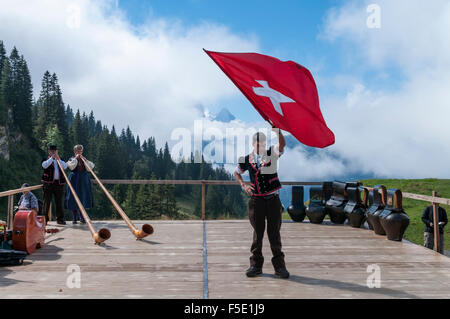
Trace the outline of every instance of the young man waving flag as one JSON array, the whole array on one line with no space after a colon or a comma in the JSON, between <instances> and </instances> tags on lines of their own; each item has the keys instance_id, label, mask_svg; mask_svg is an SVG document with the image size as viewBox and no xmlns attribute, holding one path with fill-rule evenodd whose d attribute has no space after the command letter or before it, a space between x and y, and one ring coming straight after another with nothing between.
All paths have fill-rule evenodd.
<instances>
[{"instance_id":1,"label":"young man waving flag","mask_svg":"<svg viewBox=\"0 0 450 319\"><path fill-rule=\"evenodd\" d=\"M320 110L318 94L315 82L310 72L304 67L292 61L284 62L272 57L255 53L225 53L205 51L246 97L265 120L269 122L278 133L279 145L266 150L266 137L261 133L257 133L253 138L253 152L240 159L238 166L234 174L244 191L251 197L248 205L249 219L254 231L251 249L250 267L245 274L249 277L254 277L262 274L263 259L262 248L263 237L267 219L267 231L273 256L272 263L275 269L275 275L282 278L288 278L289 274L285 265L284 254L281 249L281 238L280 234L282 207L278 193L281 186L276 170L276 163L278 158L283 152L285 141L280 129L288 131L303 144L313 147L323 148L334 144L335 140L334 134L327 126ZM248 170L250 177L250 185L244 182L241 175Z\"/></svg>"}]
</instances>

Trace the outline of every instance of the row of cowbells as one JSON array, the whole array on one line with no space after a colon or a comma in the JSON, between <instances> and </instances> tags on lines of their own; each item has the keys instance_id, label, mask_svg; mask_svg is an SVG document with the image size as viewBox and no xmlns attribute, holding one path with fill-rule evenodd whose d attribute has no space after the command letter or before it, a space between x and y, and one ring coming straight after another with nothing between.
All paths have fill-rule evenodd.
<instances>
[{"instance_id":1,"label":"row of cowbells","mask_svg":"<svg viewBox=\"0 0 450 319\"><path fill-rule=\"evenodd\" d=\"M307 216L311 223L318 224L322 223L327 214L329 215L331 222L335 224L341 224L348 223L351 227L360 228L367 222L369 228L379 235L386 235L389 240L401 241L405 231L409 224L409 218L402 208L402 194L400 190L394 189L387 191L384 186L377 185L371 192L360 183L351 182L349 183L337 182L324 182L321 187L310 187L310 201L307 208L304 204L304 190L303 186L292 186L292 205L288 207L288 212L294 222L302 222Z\"/></svg>"}]
</instances>

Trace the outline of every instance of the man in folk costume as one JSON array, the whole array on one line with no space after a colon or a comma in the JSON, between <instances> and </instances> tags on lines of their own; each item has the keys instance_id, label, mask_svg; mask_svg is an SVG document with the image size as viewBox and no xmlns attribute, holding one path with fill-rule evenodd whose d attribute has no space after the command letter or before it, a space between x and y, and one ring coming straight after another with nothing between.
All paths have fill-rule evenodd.
<instances>
[{"instance_id":1,"label":"man in folk costume","mask_svg":"<svg viewBox=\"0 0 450 319\"><path fill-rule=\"evenodd\" d=\"M74 157L70 158L67 164L69 168L72 172L68 175L69 180L72 185L84 208L88 209L93 207L93 203L92 184L90 176L83 161L83 158L92 170L95 165L83 157L83 145L76 145L74 148ZM70 209L73 214L73 224L77 224L78 220L84 224L85 220L81 214L74 197L70 189L67 189L65 200L65 208Z\"/></svg>"},{"instance_id":2,"label":"man in folk costume","mask_svg":"<svg viewBox=\"0 0 450 319\"><path fill-rule=\"evenodd\" d=\"M260 132L256 133L253 137L253 152L245 157L239 159L239 163L234 175L244 191L251 197L248 203L248 212L250 222L254 230L253 237L253 242L251 248L250 267L246 272L247 277L254 277L262 274L262 270L264 259L262 252L262 247L265 228L265 223L267 218L267 232L273 256L272 261L276 276L282 278L289 278L289 273L286 268L282 248L280 232L282 220L282 205L279 196L279 191L281 188L281 184L278 178L276 167L277 161L283 152L286 143L284 137L279 129L274 127L273 130L278 133L279 139L279 145L266 149L266 136ZM250 179L250 184L244 183L241 174L245 173L245 171L249 171Z\"/></svg>"},{"instance_id":3,"label":"man in folk costume","mask_svg":"<svg viewBox=\"0 0 450 319\"><path fill-rule=\"evenodd\" d=\"M42 161L42 167L44 170L41 181L43 185L44 204L43 205L43 215L46 216L46 223L48 222L50 215L49 209L51 204L52 198L54 195L55 200L57 224L65 225L62 199L63 201L63 191L66 180L61 172L57 160L65 170L67 168L67 164L60 159L56 145L50 145L48 151L48 159Z\"/></svg>"}]
</instances>

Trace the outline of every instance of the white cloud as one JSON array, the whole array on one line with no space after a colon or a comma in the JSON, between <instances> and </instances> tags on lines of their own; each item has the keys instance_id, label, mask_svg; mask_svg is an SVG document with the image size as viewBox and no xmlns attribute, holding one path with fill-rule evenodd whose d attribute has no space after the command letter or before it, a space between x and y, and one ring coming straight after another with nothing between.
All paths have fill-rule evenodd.
<instances>
[{"instance_id":1,"label":"white cloud","mask_svg":"<svg viewBox=\"0 0 450 319\"><path fill-rule=\"evenodd\" d=\"M348 170L356 166L363 172L382 176L412 178L434 177L445 178L450 177L448 166L450 158L450 58L450 2L437 0L431 2L397 0L399 1L377 1L381 8L381 29L370 29L366 27L366 7L370 2L363 3L352 1L330 11L326 21L322 36L335 43L342 43L348 58L355 67L362 68L383 80L387 73L395 77L395 72L401 72L404 79L398 89L390 88L385 84L380 86L387 89L372 88L363 79L355 80L343 98L330 96L322 97L321 104L328 106L324 112L328 125L333 129L336 136L336 143L331 149L349 162ZM351 78L351 67L347 75L340 75L344 78Z\"/></svg>"},{"instance_id":2,"label":"white cloud","mask_svg":"<svg viewBox=\"0 0 450 319\"><path fill-rule=\"evenodd\" d=\"M65 102L88 113L93 108L96 117L109 126L115 123L117 131L129 125L142 139L155 135L159 144L169 139L172 127L189 127L201 114L196 106L201 103L206 105L237 94L237 91L205 53L202 48L227 51L258 50L258 40L253 36L244 37L235 35L226 26L205 22L188 28L180 21L149 18L145 24L135 27L126 20L124 13L117 9L115 1L99 0L82 0L76 1L56 0L36 1L20 0L14 1L0 0L0 37L9 48L15 45L28 61L31 70L36 97L40 90L40 82L45 71L56 72L59 78Z\"/></svg>"},{"instance_id":3,"label":"white cloud","mask_svg":"<svg viewBox=\"0 0 450 319\"><path fill-rule=\"evenodd\" d=\"M413 72L440 66L450 67L450 44L448 31L450 27L450 3L445 0L422 1L418 0L398 0L394 1L386 0L376 1L381 10L381 29L368 29L366 22L370 14L366 11L368 5L375 2L366 0L364 2L358 1L347 1L341 6L330 10L327 16L322 36L336 43L342 42L346 45L351 44L348 48L349 57L353 59L359 52L361 60L355 60L355 63L362 63L383 68L389 63L394 63L400 66L404 71Z\"/></svg>"},{"instance_id":4,"label":"white cloud","mask_svg":"<svg viewBox=\"0 0 450 319\"><path fill-rule=\"evenodd\" d=\"M283 181L322 181L343 176L348 176L356 171L346 166L342 159L335 158L330 152L326 151L316 153L312 155L307 153L302 146L298 146L293 149L286 149L285 153L281 158L279 162L279 175Z\"/></svg>"}]
</instances>

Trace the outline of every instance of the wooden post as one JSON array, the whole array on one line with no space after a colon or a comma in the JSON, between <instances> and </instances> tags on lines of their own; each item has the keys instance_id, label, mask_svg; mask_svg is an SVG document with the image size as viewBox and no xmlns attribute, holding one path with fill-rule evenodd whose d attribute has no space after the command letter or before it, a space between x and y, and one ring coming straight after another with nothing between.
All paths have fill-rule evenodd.
<instances>
[{"instance_id":1,"label":"wooden post","mask_svg":"<svg viewBox=\"0 0 450 319\"><path fill-rule=\"evenodd\" d=\"M9 195L8 198L8 204L7 221L7 227L8 229L12 229L13 219L14 199L14 195Z\"/></svg>"},{"instance_id":2,"label":"wooden post","mask_svg":"<svg viewBox=\"0 0 450 319\"><path fill-rule=\"evenodd\" d=\"M203 181L202 184L202 200L201 198L202 202L202 220L204 221L206 217L205 206L205 193L206 185Z\"/></svg>"},{"instance_id":3,"label":"wooden post","mask_svg":"<svg viewBox=\"0 0 450 319\"><path fill-rule=\"evenodd\" d=\"M434 250L438 252L440 251L440 247L439 242L440 244L439 238L440 240L439 227L439 218L438 207L438 203L433 202L432 204L433 208L433 217L434 237ZM432 194L433 198L437 196L437 192L433 190Z\"/></svg>"},{"instance_id":4,"label":"wooden post","mask_svg":"<svg viewBox=\"0 0 450 319\"><path fill-rule=\"evenodd\" d=\"M52 221L52 201L51 199L49 206L48 215L49 219L48 222Z\"/></svg>"}]
</instances>

